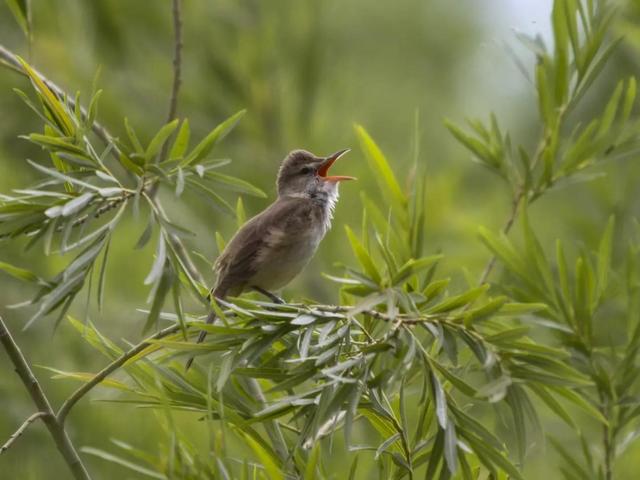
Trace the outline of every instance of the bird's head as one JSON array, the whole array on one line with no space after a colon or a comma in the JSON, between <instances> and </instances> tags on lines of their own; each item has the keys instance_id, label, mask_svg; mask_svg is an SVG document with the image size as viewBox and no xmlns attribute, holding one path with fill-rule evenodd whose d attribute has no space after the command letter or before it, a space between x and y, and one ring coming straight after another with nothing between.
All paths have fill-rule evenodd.
<instances>
[{"instance_id":1,"label":"bird's head","mask_svg":"<svg viewBox=\"0 0 640 480\"><path fill-rule=\"evenodd\" d=\"M277 188L279 196L296 195L312 195L321 191L329 193L337 191L337 186L340 181L356 179L349 176L328 176L329 169L336 160L349 151L349 149L343 149L327 157L319 157L305 150L295 150L289 153L282 163L277 178Z\"/></svg>"}]
</instances>

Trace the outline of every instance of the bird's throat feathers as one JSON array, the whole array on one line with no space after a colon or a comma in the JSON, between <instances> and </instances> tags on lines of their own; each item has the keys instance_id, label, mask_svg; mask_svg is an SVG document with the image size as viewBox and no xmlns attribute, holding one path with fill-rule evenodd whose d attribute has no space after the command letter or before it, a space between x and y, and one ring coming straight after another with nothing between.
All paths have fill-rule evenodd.
<instances>
[{"instance_id":1,"label":"bird's throat feathers","mask_svg":"<svg viewBox=\"0 0 640 480\"><path fill-rule=\"evenodd\" d=\"M312 201L316 205L321 209L325 231L330 229L334 211L339 195L338 184L330 182L323 182L320 185L303 193L291 193L285 196L292 198L298 198Z\"/></svg>"}]
</instances>

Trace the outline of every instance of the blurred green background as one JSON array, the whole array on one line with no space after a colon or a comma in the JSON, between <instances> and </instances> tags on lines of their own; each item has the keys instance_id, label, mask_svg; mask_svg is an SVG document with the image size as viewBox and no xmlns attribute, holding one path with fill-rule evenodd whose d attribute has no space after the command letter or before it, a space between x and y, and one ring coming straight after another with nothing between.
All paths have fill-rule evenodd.
<instances>
[{"instance_id":1,"label":"blurred green background","mask_svg":"<svg viewBox=\"0 0 640 480\"><path fill-rule=\"evenodd\" d=\"M323 155L348 146L354 149L334 170L359 177L359 182L343 185L333 229L323 243L310 268L284 292L285 298L336 301L336 288L319 272L340 272L335 263L352 261L342 225L359 225L361 210L359 191L375 192L375 172L369 171L357 144L352 125L362 123L385 151L401 179L410 169L417 130L422 168L427 173L427 242L431 251L441 250L446 256L443 269L461 284L478 278L489 256L475 236L479 224L497 230L509 213L509 193L503 183L474 162L447 132L441 120L496 114L519 142L530 146L538 137L534 89L509 56L514 52L529 69L535 61L517 42L513 31L538 32L548 41L551 0L398 0L390 3L361 0L217 0L185 0L183 82L179 103L179 117L189 117L196 139L233 113L245 107L249 112L216 154L234 159L227 171L253 183L274 197L276 167L289 150L302 147ZM169 1L79 0L33 0L34 40L31 63L68 91L89 94L96 71L100 68L99 87L104 89L98 118L115 136L125 136L122 119L126 116L146 140L165 122L171 81L172 33ZM602 177L549 193L531 211L533 222L547 248L557 238L588 247L595 245L608 216L614 212L625 222L640 211L637 158L601 164ZM145 223L128 218L112 247L106 287L106 309L100 315L90 307L89 316L109 338L137 341L141 334L147 290L142 282L151 264L154 244L141 251L132 249ZM42 321L23 333L21 328L31 312L6 308L29 298L34 292L0 273L0 311L33 364L69 370L97 371L104 362L65 323L54 333L53 322ZM0 70L0 193L24 186L37 178L24 160L44 158L45 153L17 136L42 129L39 121L10 89L29 89L24 79L7 70ZM118 438L152 451L157 447L158 426L153 413L85 400L74 412L67 425L77 444L113 450L110 439ZM67 473L43 425L35 425L0 460L0 479L67 478ZM234 232L235 221L192 199L168 203L170 217L199 234L192 245L212 261L217 255L213 233L218 229L226 238ZM586 109L599 107L617 79L638 72L637 2L629 2L615 27L627 37L587 101ZM3 354L0 370L0 440L1 443L34 409ZM51 277L66 260L34 251L24 254L22 240L0 243L0 259ZM529 478L552 477L559 460L538 434L525 470ZM27 57L24 37L4 4L0 4L0 43ZM48 371L36 370L53 402L58 404L76 386L67 380L50 380ZM96 478L136 478L134 474L90 456L88 463ZM640 445L625 452L619 466L619 478L632 478L640 468ZM548 432L573 443L571 433L543 410ZM191 416L180 417L181 428L204 442L203 427ZM254 214L268 204L266 200L245 198L247 213ZM97 391L92 399L108 398L112 393ZM84 315L82 300L76 302L75 314ZM333 472L341 472L337 454ZM235 193L225 197L235 203Z\"/></svg>"}]
</instances>

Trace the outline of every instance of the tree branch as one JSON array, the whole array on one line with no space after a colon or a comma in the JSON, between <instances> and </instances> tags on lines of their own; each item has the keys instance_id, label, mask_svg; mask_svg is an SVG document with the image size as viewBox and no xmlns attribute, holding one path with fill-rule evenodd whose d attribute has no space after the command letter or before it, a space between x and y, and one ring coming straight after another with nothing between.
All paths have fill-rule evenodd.
<instances>
[{"instance_id":1,"label":"tree branch","mask_svg":"<svg viewBox=\"0 0 640 480\"><path fill-rule=\"evenodd\" d=\"M152 340L156 340L181 330L181 324L176 324L165 328L148 337L117 358L92 377L89 381L76 390L71 396L67 398L57 413L57 419L60 424L63 425L70 411L80 399L114 372L124 365L127 361L142 351L150 345ZM401 323L407 325L414 325L420 323L439 320L444 321L450 318L445 316L422 316L409 318L399 315ZM324 305L315 305L311 307L324 312L349 312L351 307L334 306ZM384 314L375 310L364 310L366 311L357 312L374 318L386 321L391 320ZM308 312L307 306L301 306L300 313ZM260 396L255 390L254 393L259 402Z\"/></svg>"},{"instance_id":2,"label":"tree branch","mask_svg":"<svg viewBox=\"0 0 640 480\"><path fill-rule=\"evenodd\" d=\"M112 373L124 365L128 360L142 351L150 345L150 341L161 338L177 331L181 328L181 324L175 324L157 332L130 349L105 367L90 380L75 391L63 404L56 415L57 421L60 425L64 425L67 416L75 404L84 396Z\"/></svg>"},{"instance_id":3,"label":"tree branch","mask_svg":"<svg viewBox=\"0 0 640 480\"><path fill-rule=\"evenodd\" d=\"M22 425L11 435L6 443L0 447L0 455L7 451L11 446L26 430L31 423L40 418L49 415L45 412L36 412L24 421Z\"/></svg>"},{"instance_id":4,"label":"tree branch","mask_svg":"<svg viewBox=\"0 0 640 480\"><path fill-rule=\"evenodd\" d=\"M9 331L2 318L0 316L0 341L14 366L17 373L39 411L58 449L64 458L75 479L80 480L90 480L90 476L66 432L62 423L57 420L49 401L29 366L25 358Z\"/></svg>"}]
</instances>

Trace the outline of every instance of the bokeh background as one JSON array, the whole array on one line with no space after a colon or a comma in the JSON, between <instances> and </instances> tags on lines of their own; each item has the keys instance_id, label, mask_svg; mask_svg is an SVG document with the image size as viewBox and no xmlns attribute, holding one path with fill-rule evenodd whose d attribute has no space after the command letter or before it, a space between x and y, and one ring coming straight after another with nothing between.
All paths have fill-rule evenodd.
<instances>
[{"instance_id":1,"label":"bokeh background","mask_svg":"<svg viewBox=\"0 0 640 480\"><path fill-rule=\"evenodd\" d=\"M369 170L357 144L352 125L361 123L384 149L400 179L410 170L417 131L421 163L427 176L427 243L447 256L442 269L460 284L478 278L489 256L476 237L479 224L498 230L509 210L509 193L501 181L473 162L443 126L443 118L487 117L492 110L517 141L529 146L539 137L534 88L510 58L515 54L529 70L535 59L517 42L514 32L539 33L549 42L551 0L397 0L389 3L364 0L217 0L188 0L184 2L183 84L179 102L179 116L189 118L196 139L232 113L246 107L248 114L217 151L217 155L234 159L227 171L248 180L275 197L274 179L280 159L292 148L305 148L322 155L349 146L354 149L334 170L360 178L343 186L333 228L308 270L284 291L285 298L336 301L336 288L319 274L340 272L336 264L352 262L342 225L359 225L361 212L360 191L375 191L375 173ZM171 81L172 33L169 1L81 0L33 0L34 39L31 63L68 91L89 93L98 70L98 85L104 89L98 117L116 136L124 136L123 117L127 117L146 140L165 122ZM640 212L638 158L631 158L598 166L603 177L549 193L531 211L533 222L547 248L557 237L592 248L611 212L626 220ZM140 251L132 248L145 225L130 218L120 227L107 274L106 309L100 314L89 308L90 319L110 338L137 341L141 334L147 290L142 283L152 262L153 244ZM31 312L6 307L29 298L34 292L0 272L0 311L33 364L72 370L96 371L104 362L63 322L55 332L47 318L26 331L20 330ZM42 129L38 120L12 91L13 86L28 90L26 80L7 70L0 70L0 193L24 186L37 178L24 160L45 158L43 152L17 136ZM85 400L74 412L67 425L78 444L113 450L110 439L116 438L153 451L159 430L153 413ZM67 473L43 425L35 425L0 460L0 479L67 478ZM626 33L625 40L586 102L586 109L600 106L619 77L638 73L640 36L636 31L640 1L623 2L613 33ZM194 201L171 202L169 215L198 234L193 246L212 261L217 254L214 238L216 229L227 238L236 227L236 221ZM0 443L34 410L4 355L0 354ZM22 241L0 242L0 259L31 269L44 276L54 275L66 259L31 251L25 255ZM528 478L553 478L560 460L539 434L525 467ZM0 43L27 57L24 37L4 4L0 4ZM36 370L54 404L62 401L76 385L69 380L50 380L50 372ZM97 478L137 478L133 473L93 457L87 459ZM627 449L619 464L620 478L632 478L640 468L640 446ZM549 433L570 444L575 441L559 422L542 411ZM204 433L193 417L180 418L181 428L197 437ZM255 214L268 203L263 199L245 198L247 213ZM92 399L110 398L111 393L97 390ZM83 300L76 302L75 314L84 314ZM235 203L234 193L225 197Z\"/></svg>"}]
</instances>

